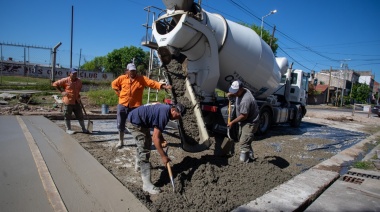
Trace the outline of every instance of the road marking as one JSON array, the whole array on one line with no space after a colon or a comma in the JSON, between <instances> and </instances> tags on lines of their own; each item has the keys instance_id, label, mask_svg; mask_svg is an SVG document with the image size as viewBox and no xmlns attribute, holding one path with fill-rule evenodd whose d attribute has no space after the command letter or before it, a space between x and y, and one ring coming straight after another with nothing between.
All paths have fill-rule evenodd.
<instances>
[{"instance_id":1,"label":"road marking","mask_svg":"<svg viewBox=\"0 0 380 212\"><path fill-rule=\"evenodd\" d=\"M23 120L22 120L20 116L16 116L18 122L23 131L29 146L37 168L44 188L47 195L48 199L54 210L54 211L58 211L67 212L67 209L64 204L59 193L55 184L51 176L46 164L38 147L34 139Z\"/></svg>"}]
</instances>

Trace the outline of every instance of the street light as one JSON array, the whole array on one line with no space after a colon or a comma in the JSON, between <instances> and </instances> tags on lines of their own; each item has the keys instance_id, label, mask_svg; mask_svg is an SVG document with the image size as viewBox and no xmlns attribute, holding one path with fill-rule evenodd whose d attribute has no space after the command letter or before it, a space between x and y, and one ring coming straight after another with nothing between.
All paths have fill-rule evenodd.
<instances>
[{"instance_id":1,"label":"street light","mask_svg":"<svg viewBox=\"0 0 380 212\"><path fill-rule=\"evenodd\" d=\"M262 38L263 24L265 16L266 17L276 13L277 11L278 10L274 10L270 11L270 13L266 15L261 18L261 33L260 37Z\"/></svg>"}]
</instances>

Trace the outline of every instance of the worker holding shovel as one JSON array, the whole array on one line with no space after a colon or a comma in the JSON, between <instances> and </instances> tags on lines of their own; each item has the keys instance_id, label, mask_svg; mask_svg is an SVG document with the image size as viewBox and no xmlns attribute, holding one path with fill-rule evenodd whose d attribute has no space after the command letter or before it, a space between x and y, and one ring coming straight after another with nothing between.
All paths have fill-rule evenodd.
<instances>
[{"instance_id":1,"label":"worker holding shovel","mask_svg":"<svg viewBox=\"0 0 380 212\"><path fill-rule=\"evenodd\" d=\"M153 140L154 145L161 157L162 162L166 167L170 160L164 151L163 146L165 147L165 140L162 133L169 120L175 120L180 118L184 112L185 108L182 104L178 103L176 105L158 104L143 106L141 106L130 112L127 119L127 127L136 141L137 149L137 156L138 160L136 162L141 171L141 175L143 183L143 191L149 192L151 194L156 194L160 193L160 189L152 184L151 179L151 174L150 153L152 141ZM150 128L153 128L153 136L150 135ZM169 173L171 174L170 169L168 169Z\"/></svg>"},{"instance_id":2,"label":"worker holding shovel","mask_svg":"<svg viewBox=\"0 0 380 212\"><path fill-rule=\"evenodd\" d=\"M71 116L74 111L75 116L79 122L83 133L89 133L85 126L83 113L81 105L80 92L82 88L82 81L77 76L77 69L73 68L70 69L70 73L69 77L64 78L57 81L52 84L63 96L64 110L64 117L67 134L72 134L76 133L71 129Z\"/></svg>"},{"instance_id":3,"label":"worker holding shovel","mask_svg":"<svg viewBox=\"0 0 380 212\"><path fill-rule=\"evenodd\" d=\"M257 130L259 125L259 109L255 99L251 93L248 89L244 88L242 82L238 81L234 81L229 89L228 97L236 97L235 105L237 117L227 124L228 129L235 124L239 124L239 134L240 156L240 161L244 162L248 162L254 159L252 146L251 144L254 138L254 134Z\"/></svg>"}]
</instances>

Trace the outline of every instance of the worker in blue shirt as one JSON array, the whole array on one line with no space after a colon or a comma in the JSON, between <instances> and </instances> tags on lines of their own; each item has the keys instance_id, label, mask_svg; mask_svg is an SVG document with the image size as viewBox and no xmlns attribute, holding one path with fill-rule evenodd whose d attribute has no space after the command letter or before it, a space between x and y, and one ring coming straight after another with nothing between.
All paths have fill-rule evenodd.
<instances>
[{"instance_id":1,"label":"worker in blue shirt","mask_svg":"<svg viewBox=\"0 0 380 212\"><path fill-rule=\"evenodd\" d=\"M160 104L141 106L130 112L127 119L127 127L136 141L137 146L136 165L136 171L141 170L141 175L143 183L143 191L149 192L151 194L156 194L160 193L160 189L154 186L151 181L150 158L150 152L152 141L153 140L154 145L161 157L162 163L166 166L170 160L162 148L162 144L166 142L162 134L169 121L179 119L186 109L180 102L175 105ZM150 135L150 129L153 128L153 136Z\"/></svg>"}]
</instances>

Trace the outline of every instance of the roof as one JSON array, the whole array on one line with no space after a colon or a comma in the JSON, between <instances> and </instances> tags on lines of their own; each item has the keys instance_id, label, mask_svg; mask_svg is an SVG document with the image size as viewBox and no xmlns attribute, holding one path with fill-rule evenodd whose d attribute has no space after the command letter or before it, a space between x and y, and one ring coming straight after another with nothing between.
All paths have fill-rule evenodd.
<instances>
[{"instance_id":1,"label":"roof","mask_svg":"<svg viewBox=\"0 0 380 212\"><path fill-rule=\"evenodd\" d=\"M315 86L315 89L316 91L325 92L328 88L330 86L326 85L319 84Z\"/></svg>"}]
</instances>

